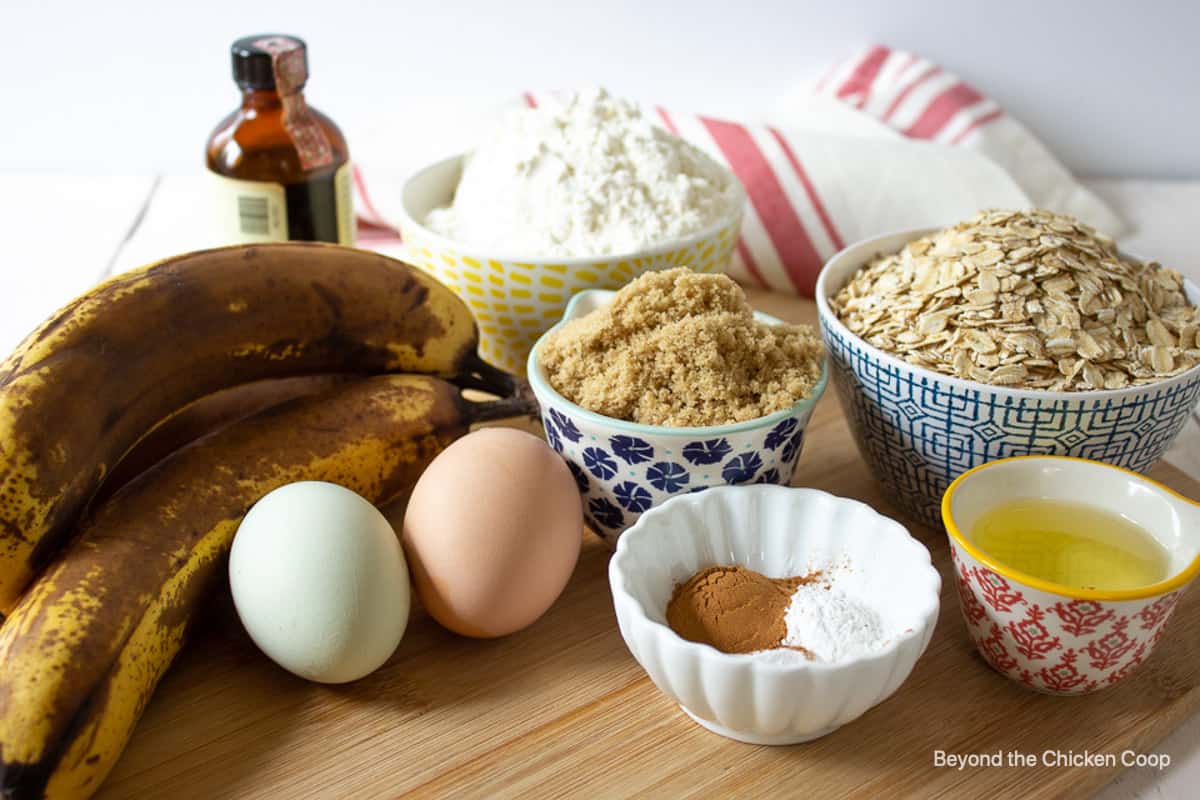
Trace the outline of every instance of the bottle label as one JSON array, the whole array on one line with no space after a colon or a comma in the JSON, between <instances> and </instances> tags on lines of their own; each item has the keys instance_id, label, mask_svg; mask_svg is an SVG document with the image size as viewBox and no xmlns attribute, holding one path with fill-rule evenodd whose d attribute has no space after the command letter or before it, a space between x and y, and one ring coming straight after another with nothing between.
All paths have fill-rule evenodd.
<instances>
[{"instance_id":1,"label":"bottle label","mask_svg":"<svg viewBox=\"0 0 1200 800\"><path fill-rule=\"evenodd\" d=\"M218 215L217 230L227 244L284 241L288 239L288 222L285 189L280 183L234 179L211 172L215 197L212 205Z\"/></svg>"},{"instance_id":2,"label":"bottle label","mask_svg":"<svg viewBox=\"0 0 1200 800\"><path fill-rule=\"evenodd\" d=\"M338 236L338 243L349 246L356 246L356 223L353 204L352 181L352 163L348 161L335 172L334 181Z\"/></svg>"},{"instance_id":3,"label":"bottle label","mask_svg":"<svg viewBox=\"0 0 1200 800\"><path fill-rule=\"evenodd\" d=\"M277 93L280 97L283 108L283 127L296 148L302 169L308 171L329 165L333 162L332 148L328 138L307 105L302 90L308 78L304 49L301 44L292 38L283 36L272 36L255 41L254 45L270 54Z\"/></svg>"},{"instance_id":4,"label":"bottle label","mask_svg":"<svg viewBox=\"0 0 1200 800\"><path fill-rule=\"evenodd\" d=\"M215 196L212 205L218 217L217 232L225 243L232 244L283 241L289 240L287 192L284 185L275 182L242 180L226 177L210 171ZM354 213L352 186L352 165L348 160L332 177L337 243L351 247L356 244L356 221ZM327 176L322 181L331 180Z\"/></svg>"}]
</instances>

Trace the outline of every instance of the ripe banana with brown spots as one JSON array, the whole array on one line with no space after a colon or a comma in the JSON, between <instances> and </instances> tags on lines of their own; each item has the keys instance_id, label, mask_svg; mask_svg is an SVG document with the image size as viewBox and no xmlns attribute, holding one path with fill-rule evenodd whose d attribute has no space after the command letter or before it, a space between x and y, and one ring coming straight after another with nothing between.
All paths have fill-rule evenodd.
<instances>
[{"instance_id":1,"label":"ripe banana with brown spots","mask_svg":"<svg viewBox=\"0 0 1200 800\"><path fill-rule=\"evenodd\" d=\"M193 613L220 579L234 534L245 512L266 493L288 482L319 479L341 484L379 505L410 487L433 457L474 423L533 411L523 398L474 403L463 400L456 386L428 376L396 375L360 379L316 396L299 398L233 424L178 451L133 480L83 522L81 534L21 600L0 631L0 797L9 798L79 798L93 794L113 766L156 685L179 650Z\"/></svg>"},{"instance_id":2,"label":"ripe banana with brown spots","mask_svg":"<svg viewBox=\"0 0 1200 800\"><path fill-rule=\"evenodd\" d=\"M361 376L330 374L271 379L244 384L216 392L184 407L145 434L106 476L100 488L88 505L93 506L103 503L127 483L164 458L202 437L252 415L294 399L324 392Z\"/></svg>"},{"instance_id":3,"label":"ripe banana with brown spots","mask_svg":"<svg viewBox=\"0 0 1200 800\"><path fill-rule=\"evenodd\" d=\"M54 555L108 471L146 432L188 403L224 388L262 379L321 373L423 373L505 395L512 389L512 378L482 362L477 354L478 334L470 311L451 291L417 269L377 254L329 245L288 243L215 249L175 257L114 278L67 305L36 330L0 367L0 615L10 610L35 573Z\"/></svg>"}]
</instances>

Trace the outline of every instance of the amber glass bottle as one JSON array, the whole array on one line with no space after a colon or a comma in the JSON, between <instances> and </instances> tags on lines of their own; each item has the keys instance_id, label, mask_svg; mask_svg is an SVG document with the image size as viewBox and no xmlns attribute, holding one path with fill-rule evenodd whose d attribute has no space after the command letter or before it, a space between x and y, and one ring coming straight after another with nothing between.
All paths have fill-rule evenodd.
<instances>
[{"instance_id":1,"label":"amber glass bottle","mask_svg":"<svg viewBox=\"0 0 1200 800\"><path fill-rule=\"evenodd\" d=\"M355 238L348 148L341 132L331 119L307 104L303 92L308 76L306 43L293 36L266 34L241 38L232 45L233 78L243 93L241 107L225 118L212 133L207 144L207 167L214 176L215 201L221 235L230 243L293 240L325 241L353 245Z\"/></svg>"}]
</instances>

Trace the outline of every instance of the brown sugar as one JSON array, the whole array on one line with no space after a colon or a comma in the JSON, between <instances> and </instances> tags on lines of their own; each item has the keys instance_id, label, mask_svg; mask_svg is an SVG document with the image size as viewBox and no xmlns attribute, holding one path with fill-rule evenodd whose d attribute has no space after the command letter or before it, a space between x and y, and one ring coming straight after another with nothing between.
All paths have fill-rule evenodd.
<instances>
[{"instance_id":1,"label":"brown sugar","mask_svg":"<svg viewBox=\"0 0 1200 800\"><path fill-rule=\"evenodd\" d=\"M727 276L695 273L685 267L644 274L619 291L610 305L566 324L543 342L538 355L552 387L569 400L598 414L648 425L691 427L729 424L758 418L790 407L811 394L820 377L824 349L815 331L808 325L773 325L756 321L742 289Z\"/></svg>"},{"instance_id":2,"label":"brown sugar","mask_svg":"<svg viewBox=\"0 0 1200 800\"><path fill-rule=\"evenodd\" d=\"M746 653L780 647L787 633L786 614L793 594L800 585L816 580L820 573L779 579L769 578L755 571L736 566L712 566L695 574L687 581L676 586L667 609L667 623L678 635L687 640L707 644L725 653Z\"/></svg>"}]
</instances>

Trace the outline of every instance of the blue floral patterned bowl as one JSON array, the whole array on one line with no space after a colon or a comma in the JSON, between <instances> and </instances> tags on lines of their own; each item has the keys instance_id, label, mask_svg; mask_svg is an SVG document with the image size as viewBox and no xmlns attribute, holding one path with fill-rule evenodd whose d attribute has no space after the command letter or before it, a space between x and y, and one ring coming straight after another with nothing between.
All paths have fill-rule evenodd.
<instances>
[{"instance_id":1,"label":"blue floral patterned bowl","mask_svg":"<svg viewBox=\"0 0 1200 800\"><path fill-rule=\"evenodd\" d=\"M764 417L731 425L689 428L642 425L597 414L568 401L552 388L537 358L541 338L530 353L527 366L528 380L540 404L547 440L566 460L583 495L585 515L592 529L610 544L644 512L673 496L716 486L764 483L788 485L803 445L805 428L828 382L828 362L823 365L822 374L810 397L789 408ZM574 295L561 320L548 334L570 320L587 314L609 303L615 291L587 290ZM759 313L755 315L765 322L780 324L781 320Z\"/></svg>"},{"instance_id":2,"label":"blue floral patterned bowl","mask_svg":"<svg viewBox=\"0 0 1200 800\"><path fill-rule=\"evenodd\" d=\"M1171 445L1200 396L1200 366L1157 383L1114 390L1075 392L1053 392L999 387L962 380L913 365L873 347L846 329L827 302L862 265L879 253L891 253L935 229L919 229L864 240L838 253L826 264L817 281L816 293L821 329L830 355L834 383L860 452L894 503L927 525L939 530L941 497L953 480L968 470L995 459L1029 455L1058 455L1092 459L1144 473ZM1194 303L1200 302L1200 289L1185 280L1186 295Z\"/></svg>"}]
</instances>

